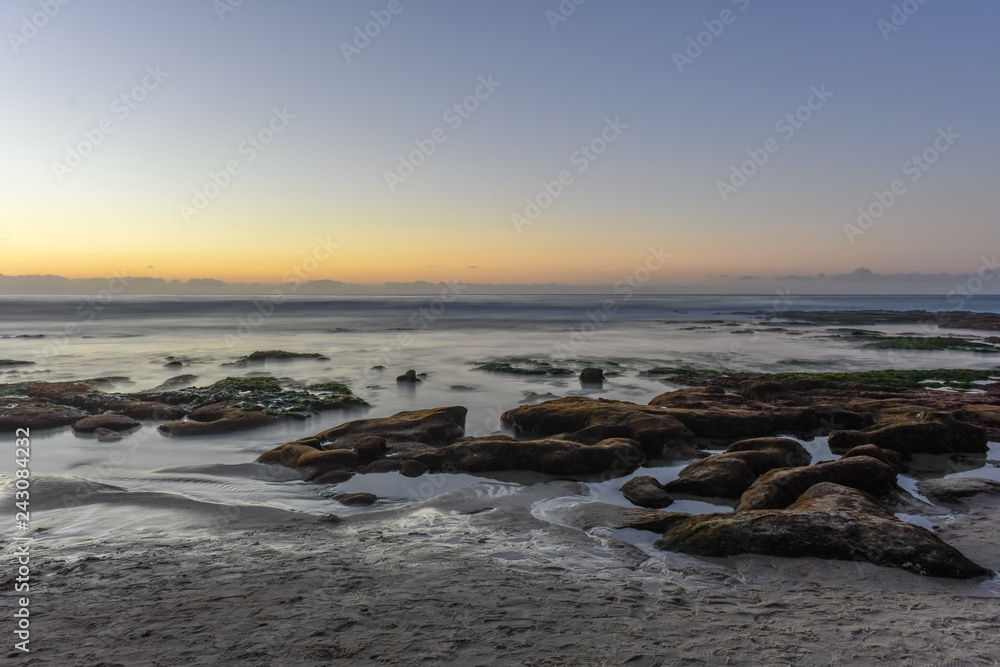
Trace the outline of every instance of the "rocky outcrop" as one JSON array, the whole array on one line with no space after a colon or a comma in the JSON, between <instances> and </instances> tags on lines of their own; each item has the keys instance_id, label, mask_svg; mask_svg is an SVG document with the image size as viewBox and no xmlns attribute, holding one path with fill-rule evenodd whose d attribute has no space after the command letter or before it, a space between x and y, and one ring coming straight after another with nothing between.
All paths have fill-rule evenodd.
<instances>
[{"instance_id":1,"label":"rocky outcrop","mask_svg":"<svg viewBox=\"0 0 1000 667\"><path fill-rule=\"evenodd\" d=\"M664 508L673 503L674 499L655 478L648 476L639 476L630 480L621 487L621 491L625 498L635 505L648 508Z\"/></svg>"},{"instance_id":2,"label":"rocky outcrop","mask_svg":"<svg viewBox=\"0 0 1000 667\"><path fill-rule=\"evenodd\" d=\"M27 401L9 405L0 405L0 432L12 432L19 428L38 429L47 429L65 426L72 424L87 416L85 412L73 407L48 403L39 401Z\"/></svg>"},{"instance_id":3,"label":"rocky outcrop","mask_svg":"<svg viewBox=\"0 0 1000 667\"><path fill-rule=\"evenodd\" d=\"M328 443L327 448L352 448L364 436L376 436L386 440L387 453L399 453L413 450L415 445L422 446L417 449L449 445L463 435L467 412L467 408L459 406L446 407L403 412L384 418L355 420L324 431L316 436L321 442Z\"/></svg>"},{"instance_id":4,"label":"rocky outcrop","mask_svg":"<svg viewBox=\"0 0 1000 667\"><path fill-rule=\"evenodd\" d=\"M839 453L860 445L873 444L884 449L910 454L984 453L988 451L986 429L957 419L949 412L921 411L909 421L899 421L867 431L850 430L834 431L829 435L829 444L832 452Z\"/></svg>"},{"instance_id":5,"label":"rocky outcrop","mask_svg":"<svg viewBox=\"0 0 1000 667\"><path fill-rule=\"evenodd\" d=\"M579 376L580 382L586 384L601 384L605 379L603 369L594 367L583 368Z\"/></svg>"},{"instance_id":6,"label":"rocky outcrop","mask_svg":"<svg viewBox=\"0 0 1000 667\"><path fill-rule=\"evenodd\" d=\"M166 434L178 437L212 435L253 429L273 423L276 419L262 411L252 410L246 410L232 403L227 402L205 406L192 411L188 416L188 420L167 422L159 426L159 430Z\"/></svg>"},{"instance_id":7,"label":"rocky outcrop","mask_svg":"<svg viewBox=\"0 0 1000 667\"><path fill-rule=\"evenodd\" d=\"M857 456L868 456L876 459L892 467L895 471L899 472L902 468L902 462L900 456L894 451L883 449L875 445L870 444L866 445L860 445L852 448L842 455L841 459L851 458Z\"/></svg>"},{"instance_id":8,"label":"rocky outcrop","mask_svg":"<svg viewBox=\"0 0 1000 667\"><path fill-rule=\"evenodd\" d=\"M877 497L889 496L896 491L896 471L890 466L869 456L858 456L802 467L776 469L762 475L743 493L736 508L738 512L768 509L784 509L814 485L827 482L859 490Z\"/></svg>"},{"instance_id":9,"label":"rocky outcrop","mask_svg":"<svg viewBox=\"0 0 1000 667\"><path fill-rule=\"evenodd\" d=\"M92 433L99 429L106 429L117 432L124 432L133 430L138 428L142 425L139 421L123 415L104 414L86 417L72 424L73 430L80 433Z\"/></svg>"},{"instance_id":10,"label":"rocky outcrop","mask_svg":"<svg viewBox=\"0 0 1000 667\"><path fill-rule=\"evenodd\" d=\"M503 423L513 428L518 435L526 437L543 438L555 437L584 444L595 444L608 439L623 438L637 441L648 458L697 458L705 455L693 447L694 434L665 410L626 402L582 397L568 397L520 407L505 412L502 416Z\"/></svg>"},{"instance_id":11,"label":"rocky outcrop","mask_svg":"<svg viewBox=\"0 0 1000 667\"><path fill-rule=\"evenodd\" d=\"M865 560L879 565L900 568L923 575L957 578L967 578L989 575L990 571L970 560L926 529L899 520L880 508L873 498L862 492L832 483L820 483L809 488L785 509L767 509L695 516L671 526L656 543L659 548L695 555L721 557L747 553L786 557L810 557L847 560Z\"/></svg>"},{"instance_id":12,"label":"rocky outcrop","mask_svg":"<svg viewBox=\"0 0 1000 667\"><path fill-rule=\"evenodd\" d=\"M791 439L774 437L749 439L736 442L729 446L724 453L693 462L680 471L678 479L669 482L665 487L668 492L704 496L738 498L750 487L759 476L773 469L809 465L812 456L797 442Z\"/></svg>"}]
</instances>

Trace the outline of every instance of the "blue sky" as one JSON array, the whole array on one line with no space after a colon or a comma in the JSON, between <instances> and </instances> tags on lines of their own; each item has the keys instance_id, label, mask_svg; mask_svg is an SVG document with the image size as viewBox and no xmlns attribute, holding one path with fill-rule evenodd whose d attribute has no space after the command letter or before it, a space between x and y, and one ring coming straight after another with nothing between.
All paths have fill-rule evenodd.
<instances>
[{"instance_id":1,"label":"blue sky","mask_svg":"<svg viewBox=\"0 0 1000 667\"><path fill-rule=\"evenodd\" d=\"M559 1L474 2L411 0L364 2L270 2L247 0L223 13L211 0L151 3L13 0L0 9L7 45L0 69L3 117L1 167L7 211L0 221L0 273L103 277L116 270L156 278L275 282L323 236L337 240L337 258L318 269L315 278L358 283L458 279L470 282L610 284L642 263L650 247L669 248L672 260L651 279L653 285L701 285L747 292L732 276L847 275L862 266L878 274L975 273L984 253L995 252L994 157L1000 153L1000 58L1000 6L991 2L762 2L585 2L556 24ZM446 137L396 188L387 187L387 175L438 128ZM947 127L955 138L916 182L903 173L904 163L929 148ZM293 119L251 162L238 147L267 126L276 110ZM778 148L724 199L719 186L772 137ZM445 122L445 111L476 93L481 76L499 83L456 128ZM857 207L868 208L899 179L906 188L874 223L857 233ZM553 180L568 169L573 181L526 226L515 223ZM600 136L609 119L627 127L579 172L572 156ZM803 106L819 88L833 93L787 138L774 123ZM149 67L166 75L124 119L111 109L147 77ZM115 128L69 173L59 165L107 119ZM343 50L374 13L392 20L348 61ZM202 211L196 196L232 160L240 169ZM42 6L59 7L36 33L23 29ZM678 71L690 38L705 45Z\"/></svg>"}]
</instances>

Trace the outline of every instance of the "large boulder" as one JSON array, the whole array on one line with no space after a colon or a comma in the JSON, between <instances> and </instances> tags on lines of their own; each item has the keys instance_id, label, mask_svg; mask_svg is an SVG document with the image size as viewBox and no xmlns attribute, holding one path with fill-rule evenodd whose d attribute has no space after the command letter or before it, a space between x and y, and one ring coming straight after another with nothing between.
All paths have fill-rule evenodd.
<instances>
[{"instance_id":1,"label":"large boulder","mask_svg":"<svg viewBox=\"0 0 1000 667\"><path fill-rule=\"evenodd\" d=\"M926 529L899 520L883 510L867 494L832 483L821 483L811 487L786 509L757 510L695 516L671 526L655 544L659 548L695 555L721 557L747 553L786 557L810 557L847 560L863 560L884 566L896 567L920 574L939 577L966 578L990 575L990 571L970 560Z\"/></svg>"},{"instance_id":2,"label":"large boulder","mask_svg":"<svg viewBox=\"0 0 1000 667\"><path fill-rule=\"evenodd\" d=\"M122 415L108 414L101 414L86 417L72 424L73 430L80 433L92 433L101 428L119 432L129 431L140 427L141 423L133 418Z\"/></svg>"},{"instance_id":3,"label":"large boulder","mask_svg":"<svg viewBox=\"0 0 1000 667\"><path fill-rule=\"evenodd\" d=\"M909 454L923 453L932 454L965 453L984 453L988 451L986 430L982 427L956 419L951 413L923 411L910 421L901 421L865 431L853 430L833 431L828 438L831 451L841 454L858 445L873 444L881 448Z\"/></svg>"},{"instance_id":4,"label":"large boulder","mask_svg":"<svg viewBox=\"0 0 1000 667\"><path fill-rule=\"evenodd\" d=\"M388 453L420 449L449 445L463 435L467 408L459 406L446 407L403 412L384 418L355 420L319 433L317 437L330 448L354 448L357 442L367 436L377 436L384 439Z\"/></svg>"},{"instance_id":5,"label":"large boulder","mask_svg":"<svg viewBox=\"0 0 1000 667\"><path fill-rule=\"evenodd\" d=\"M811 456L799 442L788 438L766 437L738 441L729 446L724 453L693 462L681 470L677 479L666 484L666 490L673 493L730 498L739 498L754 482L759 476L773 469L808 465L811 461Z\"/></svg>"},{"instance_id":6,"label":"large boulder","mask_svg":"<svg viewBox=\"0 0 1000 667\"><path fill-rule=\"evenodd\" d=\"M737 512L767 509L781 509L789 506L813 485L828 482L863 491L877 497L889 496L896 491L896 471L890 466L869 456L858 456L807 466L772 470L759 477L742 495L736 508Z\"/></svg>"},{"instance_id":7,"label":"large boulder","mask_svg":"<svg viewBox=\"0 0 1000 667\"><path fill-rule=\"evenodd\" d=\"M227 402L205 406L192 411L188 416L189 420L167 422L159 426L160 431L172 436L195 436L212 435L254 429L273 423L275 418L259 410L246 410Z\"/></svg>"},{"instance_id":8,"label":"large boulder","mask_svg":"<svg viewBox=\"0 0 1000 667\"><path fill-rule=\"evenodd\" d=\"M37 401L27 401L9 405L0 405L0 432L12 432L20 428L35 429L47 429L65 426L72 424L87 416L85 412L73 407Z\"/></svg>"},{"instance_id":9,"label":"large boulder","mask_svg":"<svg viewBox=\"0 0 1000 667\"><path fill-rule=\"evenodd\" d=\"M711 497L738 498L752 485L757 478L750 466L741 458L723 454L719 454L690 464L680 471L678 478L665 484L665 490L671 493Z\"/></svg>"},{"instance_id":10,"label":"large boulder","mask_svg":"<svg viewBox=\"0 0 1000 667\"><path fill-rule=\"evenodd\" d=\"M621 487L622 495L634 505L649 508L664 508L673 503L673 498L655 478L648 476L639 476L630 480Z\"/></svg>"},{"instance_id":11,"label":"large boulder","mask_svg":"<svg viewBox=\"0 0 1000 667\"><path fill-rule=\"evenodd\" d=\"M502 416L503 423L513 428L518 435L537 438L555 437L584 444L595 444L611 438L624 438L637 441L649 458L697 458L704 455L693 446L695 435L665 410L627 402L574 396L552 400L534 405L525 405L505 412Z\"/></svg>"}]
</instances>

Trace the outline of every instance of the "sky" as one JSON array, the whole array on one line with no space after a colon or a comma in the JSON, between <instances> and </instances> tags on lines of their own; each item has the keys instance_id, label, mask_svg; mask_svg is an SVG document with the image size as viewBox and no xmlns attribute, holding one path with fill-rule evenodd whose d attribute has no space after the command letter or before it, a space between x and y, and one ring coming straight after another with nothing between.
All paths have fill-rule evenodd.
<instances>
[{"instance_id":1,"label":"sky","mask_svg":"<svg viewBox=\"0 0 1000 667\"><path fill-rule=\"evenodd\" d=\"M993 268L997 245L996 156L1000 154L1000 4L987 0L690 1L512 0L489 2L414 0L180 0L142 4L123 0L9 0L0 7L0 114L0 291L50 291L58 281L140 276L179 291L203 291L215 284L287 284L290 279L358 287L453 282L510 286L511 291L603 285L638 276L651 291L767 292L785 285L812 292L932 291L981 275L987 292L1000 292Z\"/></svg>"}]
</instances>

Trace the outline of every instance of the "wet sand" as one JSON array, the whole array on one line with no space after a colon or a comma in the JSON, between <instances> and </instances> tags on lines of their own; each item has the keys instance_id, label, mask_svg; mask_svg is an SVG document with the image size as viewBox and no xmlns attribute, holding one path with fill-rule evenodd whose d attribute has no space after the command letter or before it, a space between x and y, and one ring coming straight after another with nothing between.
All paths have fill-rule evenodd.
<instances>
[{"instance_id":1,"label":"wet sand","mask_svg":"<svg viewBox=\"0 0 1000 667\"><path fill-rule=\"evenodd\" d=\"M543 521L530 514L534 502L571 491L575 482L556 482L525 487L486 482L400 509L368 513L333 522L271 508L242 506L238 510L171 496L106 490L75 509L37 508L51 538L39 533L32 547L32 653L11 656L10 664L39 665L762 665L1000 665L1000 579L985 582L934 579L864 563L746 556L716 560L646 552L594 530L589 534ZM942 518L941 536L979 563L1000 570L996 499L977 498L962 512ZM57 498L58 480L49 482L44 496ZM8 578L10 559L5 559L2 580ZM95 520L108 529L94 532Z\"/></svg>"}]
</instances>

